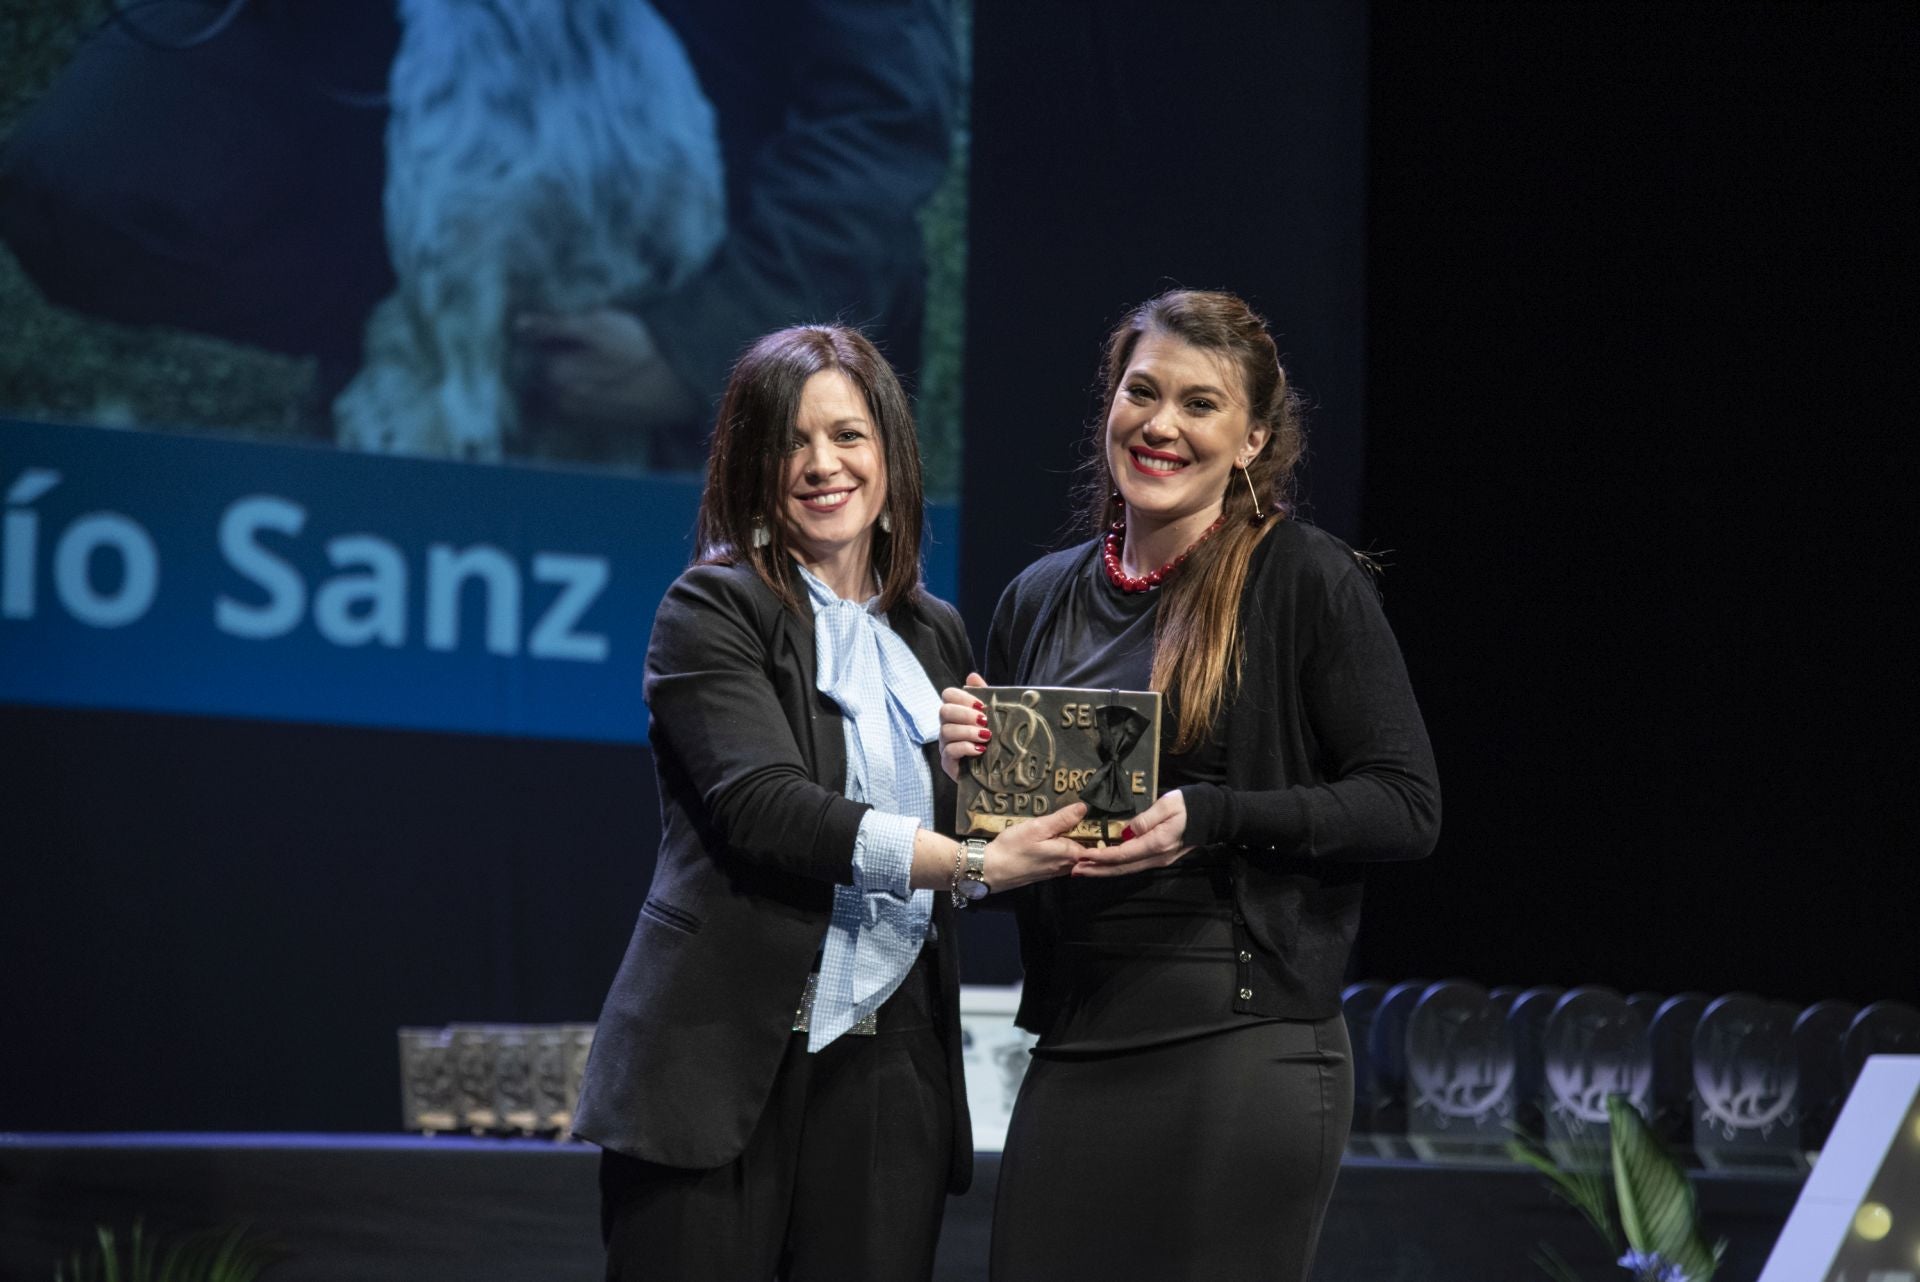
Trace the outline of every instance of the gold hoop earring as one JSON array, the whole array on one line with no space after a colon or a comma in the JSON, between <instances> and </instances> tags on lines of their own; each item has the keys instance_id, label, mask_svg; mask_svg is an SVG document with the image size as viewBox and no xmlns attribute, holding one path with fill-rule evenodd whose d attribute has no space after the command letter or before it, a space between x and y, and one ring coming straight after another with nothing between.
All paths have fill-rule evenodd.
<instances>
[{"instance_id":1,"label":"gold hoop earring","mask_svg":"<svg viewBox=\"0 0 1920 1282\"><path fill-rule=\"evenodd\" d=\"M1257 493L1252 484L1249 469L1243 464L1240 468L1253 503L1253 509L1252 524L1259 525L1264 521L1265 515L1260 506Z\"/></svg>"}]
</instances>

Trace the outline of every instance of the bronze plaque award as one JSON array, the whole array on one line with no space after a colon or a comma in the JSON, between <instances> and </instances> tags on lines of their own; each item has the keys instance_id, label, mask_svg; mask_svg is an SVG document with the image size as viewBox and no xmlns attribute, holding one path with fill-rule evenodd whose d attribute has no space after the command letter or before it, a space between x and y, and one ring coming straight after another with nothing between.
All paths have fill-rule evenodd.
<instances>
[{"instance_id":1,"label":"bronze plaque award","mask_svg":"<svg viewBox=\"0 0 1920 1282\"><path fill-rule=\"evenodd\" d=\"M965 763L958 782L958 829L961 835L992 836L1017 823L1080 801L1087 803L1088 815L1069 835L1086 842L1115 842L1129 820L1157 799L1161 708L1160 693L1043 687L973 687L966 692L984 704L992 736L984 753Z\"/></svg>"}]
</instances>

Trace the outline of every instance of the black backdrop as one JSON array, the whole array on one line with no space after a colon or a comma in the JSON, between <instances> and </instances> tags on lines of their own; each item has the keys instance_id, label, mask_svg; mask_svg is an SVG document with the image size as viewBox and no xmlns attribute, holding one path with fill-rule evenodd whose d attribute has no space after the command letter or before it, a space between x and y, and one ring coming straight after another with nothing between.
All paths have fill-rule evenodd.
<instances>
[{"instance_id":1,"label":"black backdrop","mask_svg":"<svg viewBox=\"0 0 1920 1282\"><path fill-rule=\"evenodd\" d=\"M1910 585L1915 246L1920 8L1870 5L1384 5L1374 10L1370 154L1367 538L1395 550L1387 597L1435 736L1447 806L1440 857L1373 884L1362 960L1382 976L1463 972L1489 982L1605 982L1627 989L1749 989L1786 999L1920 997L1912 940L1920 892L1912 774L1911 640L1901 616Z\"/></svg>"},{"instance_id":2,"label":"black backdrop","mask_svg":"<svg viewBox=\"0 0 1920 1282\"><path fill-rule=\"evenodd\" d=\"M1748 988L1783 997L1918 995L1909 941L1919 885L1910 805L1903 441L1912 410L1915 12L1911 6L1155 5L978 6L962 606L981 627L1001 583L1056 533L1103 332L1125 306L1167 283L1235 287L1274 317L1295 375L1317 401L1313 514L1386 558L1388 601L1439 748L1448 816L1437 858L1374 878L1358 971L1675 990ZM591 1018L644 890L656 806L643 750L193 719L0 708L0 1128L391 1128L397 1115L392 1028L405 1022ZM975 977L1003 976L1007 941L989 930L972 941Z\"/></svg>"},{"instance_id":3,"label":"black backdrop","mask_svg":"<svg viewBox=\"0 0 1920 1282\"><path fill-rule=\"evenodd\" d=\"M644 749L206 719L0 708L0 851L6 852L0 938L0 1130L290 1129L391 1130L399 1123L396 1027L464 1020L515 1022L591 1020L624 946L649 876L658 805Z\"/></svg>"}]
</instances>

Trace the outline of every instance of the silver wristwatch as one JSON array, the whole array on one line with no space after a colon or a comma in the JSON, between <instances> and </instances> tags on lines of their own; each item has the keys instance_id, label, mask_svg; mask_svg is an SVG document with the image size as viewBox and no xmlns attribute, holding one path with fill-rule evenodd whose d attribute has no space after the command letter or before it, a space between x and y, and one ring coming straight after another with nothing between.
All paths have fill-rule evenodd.
<instances>
[{"instance_id":1,"label":"silver wristwatch","mask_svg":"<svg viewBox=\"0 0 1920 1282\"><path fill-rule=\"evenodd\" d=\"M964 878L959 884L960 893L969 901L978 901L991 892L984 878L985 852L989 842L976 837L963 840L965 855Z\"/></svg>"}]
</instances>

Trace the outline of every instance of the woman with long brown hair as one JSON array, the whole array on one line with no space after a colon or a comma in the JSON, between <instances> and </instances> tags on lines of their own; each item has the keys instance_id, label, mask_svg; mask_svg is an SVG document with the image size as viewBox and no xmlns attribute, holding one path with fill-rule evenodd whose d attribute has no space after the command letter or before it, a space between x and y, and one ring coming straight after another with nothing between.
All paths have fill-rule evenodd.
<instances>
[{"instance_id":1,"label":"woman with long brown hair","mask_svg":"<svg viewBox=\"0 0 1920 1282\"><path fill-rule=\"evenodd\" d=\"M1068 878L1030 886L1016 895L1026 980L1017 1022L1040 1036L1011 1121L997 1194L991 1264L994 1279L1305 1279L1351 1118L1352 1064L1339 1004L1343 972L1357 922L1365 862L1424 857L1436 837L1440 802L1430 745L1366 562L1294 513L1292 482L1305 446L1297 402L1263 321L1236 296L1176 290L1137 307L1110 336L1105 364L1105 412L1092 433L1085 519L1092 540L1035 562L1003 594L991 626L985 670L991 684L1161 690L1166 698L1158 800L1135 819L1119 845L1086 850ZM943 692L943 761L950 773L983 749L975 701L956 687Z\"/></svg>"},{"instance_id":2,"label":"woman with long brown hair","mask_svg":"<svg viewBox=\"0 0 1920 1282\"><path fill-rule=\"evenodd\" d=\"M897 378L869 341L844 326L798 326L760 338L736 363L714 429L694 563L671 587L656 616L643 679L664 825L651 885L599 1021L573 1130L603 1147L600 1177L608 1279L696 1282L733 1278L891 1282L930 1277L945 1195L967 1187L973 1150L960 1069L954 910L980 876L1011 885L1066 872L1078 848L1060 834L1080 816L1074 807L970 849L937 831L934 816L954 814L953 788L935 765L941 686L959 682L970 664L968 640L952 607L927 595L920 581L921 479L913 420Z\"/></svg>"}]
</instances>

